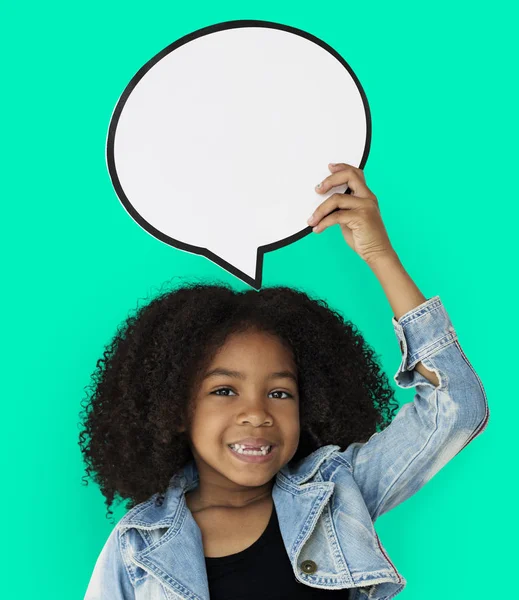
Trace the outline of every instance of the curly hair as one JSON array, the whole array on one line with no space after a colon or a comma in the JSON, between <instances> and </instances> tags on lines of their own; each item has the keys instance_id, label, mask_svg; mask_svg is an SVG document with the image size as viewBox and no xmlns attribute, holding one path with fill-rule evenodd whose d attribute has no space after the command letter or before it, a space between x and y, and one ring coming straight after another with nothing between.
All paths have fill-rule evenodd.
<instances>
[{"instance_id":1,"label":"curly hair","mask_svg":"<svg viewBox=\"0 0 519 600\"><path fill-rule=\"evenodd\" d=\"M321 446L335 443L344 449L354 441L367 441L372 434L386 427L399 409L386 374L380 369L376 355L353 324L327 305L325 300L311 298L303 291L283 286L237 291L225 284L192 283L160 293L146 305L136 309L119 327L97 362L87 396L82 402L79 444L86 466L83 482L88 486L87 477L98 484L104 497L108 516L117 495L130 508L167 489L171 477L193 458L186 432L177 432L181 421L189 424L192 415L190 399L201 374L230 334L251 329L273 333L292 350L298 373L299 389L300 441L292 462L297 462Z\"/></svg>"}]
</instances>

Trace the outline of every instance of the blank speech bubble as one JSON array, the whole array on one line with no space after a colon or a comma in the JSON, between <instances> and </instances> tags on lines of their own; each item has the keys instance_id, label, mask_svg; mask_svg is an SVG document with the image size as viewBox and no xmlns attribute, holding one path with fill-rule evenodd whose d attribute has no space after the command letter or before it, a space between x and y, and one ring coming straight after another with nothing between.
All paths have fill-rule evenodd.
<instances>
[{"instance_id":1,"label":"blank speech bubble","mask_svg":"<svg viewBox=\"0 0 519 600\"><path fill-rule=\"evenodd\" d=\"M258 290L261 286L263 254L285 246L312 232L306 221L318 205L333 192L345 192L347 186L336 187L326 195L319 195L313 187L329 174L328 162L345 162L364 169L371 141L371 119L366 95L351 68L336 51L320 39L300 29L267 21L240 20L220 23L192 32L163 49L137 71L120 97L112 115L107 138L107 165L116 194L131 217L152 236L183 251L202 255Z\"/></svg>"}]
</instances>

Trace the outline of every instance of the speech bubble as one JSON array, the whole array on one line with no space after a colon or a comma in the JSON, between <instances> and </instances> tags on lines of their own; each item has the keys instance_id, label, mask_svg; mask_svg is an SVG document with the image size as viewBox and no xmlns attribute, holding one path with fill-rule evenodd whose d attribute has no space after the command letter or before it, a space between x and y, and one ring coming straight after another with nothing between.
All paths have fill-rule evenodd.
<instances>
[{"instance_id":1,"label":"speech bubble","mask_svg":"<svg viewBox=\"0 0 519 600\"><path fill-rule=\"evenodd\" d=\"M119 98L110 121L106 150L107 166L116 194L130 216L147 232L164 243L184 251L202 255L258 290L261 286L263 255L299 240L312 231L306 221L320 203L333 192L346 192L346 185L333 188L329 194L317 194L315 185L330 174L328 162L344 162L363 169L369 152L371 137L371 119L367 99L359 80L345 60L327 43L303 30L273 22L254 20L237 20L215 24L190 33L163 49L137 71Z\"/></svg>"}]
</instances>

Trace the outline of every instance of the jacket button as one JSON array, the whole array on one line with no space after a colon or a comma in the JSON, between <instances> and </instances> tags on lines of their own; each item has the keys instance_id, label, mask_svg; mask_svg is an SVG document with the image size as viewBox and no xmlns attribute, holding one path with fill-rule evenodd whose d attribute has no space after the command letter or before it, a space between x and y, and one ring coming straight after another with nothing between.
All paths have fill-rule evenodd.
<instances>
[{"instance_id":1,"label":"jacket button","mask_svg":"<svg viewBox=\"0 0 519 600\"><path fill-rule=\"evenodd\" d=\"M303 572L309 574L313 574L317 570L317 566L315 562L311 560L306 560L302 562L301 567L301 568Z\"/></svg>"}]
</instances>

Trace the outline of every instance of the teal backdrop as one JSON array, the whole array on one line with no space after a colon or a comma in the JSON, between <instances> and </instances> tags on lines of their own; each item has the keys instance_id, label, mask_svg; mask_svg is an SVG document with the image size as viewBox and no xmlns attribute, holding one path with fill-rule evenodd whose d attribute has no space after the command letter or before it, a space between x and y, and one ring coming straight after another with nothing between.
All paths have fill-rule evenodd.
<instances>
[{"instance_id":1,"label":"teal backdrop","mask_svg":"<svg viewBox=\"0 0 519 600\"><path fill-rule=\"evenodd\" d=\"M517 436L514 412L518 401L516 380L518 219L517 166L517 11L512 2L354 2L164 2L2 2L0 8L2 151L2 357L2 530L3 599L82 599L97 557L113 526L105 517L103 499L95 484L82 485L83 466L78 441L80 403L103 348L127 314L155 294L166 281L225 281L242 290L245 284L205 258L172 248L149 235L127 214L113 190L105 162L106 134L113 108L133 74L157 52L189 32L221 21L256 18L299 27L324 40L342 55L360 79L369 101L373 125L371 151L365 169L366 181L377 196L390 238L409 274L427 298L440 295L458 333L460 343L483 382L491 411L489 427L417 494L377 521L376 530L395 565L409 582L401 600L471 600L482 595L512 597L514 583L510 578L517 559ZM400 361L400 349L391 324L392 311L378 282L367 265L348 247L336 226L264 256L263 287L280 284L298 287L327 301L355 323L376 351L392 382ZM413 391L396 388L400 404L413 400ZM321 81L323 93L334 94L334 81ZM118 506L114 517L121 518L125 510Z\"/></svg>"}]
</instances>

